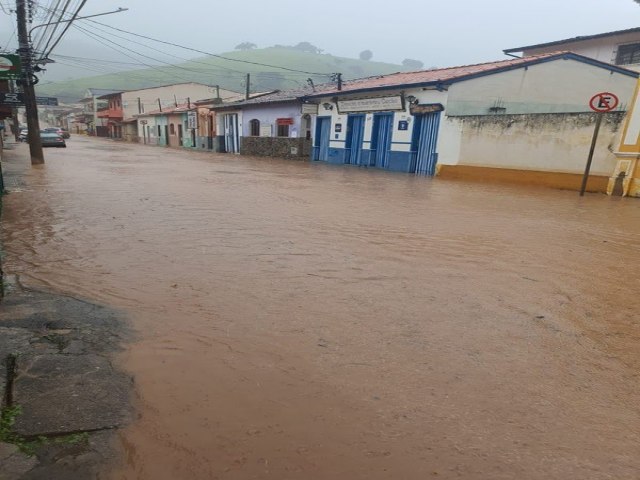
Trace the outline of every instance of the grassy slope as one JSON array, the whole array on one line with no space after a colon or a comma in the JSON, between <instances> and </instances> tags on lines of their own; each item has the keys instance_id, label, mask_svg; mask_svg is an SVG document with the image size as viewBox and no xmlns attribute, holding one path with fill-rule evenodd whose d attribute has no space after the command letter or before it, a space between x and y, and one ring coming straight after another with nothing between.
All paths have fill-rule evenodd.
<instances>
[{"instance_id":1,"label":"grassy slope","mask_svg":"<svg viewBox=\"0 0 640 480\"><path fill-rule=\"evenodd\" d=\"M218 84L223 88L238 91L244 91L244 73L252 73L252 91L261 91L277 88L296 88L304 85L308 77L312 77L317 84L329 81L328 77L303 74L209 57L205 57L171 66L141 69L89 77L43 85L37 88L38 95L57 96L62 101L71 101L82 97L87 88L133 89L181 82L192 81L213 85ZM400 71L404 68L399 65L337 57L326 54L310 54L287 48L272 47L247 51L237 51L221 54L229 58L281 66L316 73L327 73L342 72L344 80L355 78Z\"/></svg>"}]
</instances>

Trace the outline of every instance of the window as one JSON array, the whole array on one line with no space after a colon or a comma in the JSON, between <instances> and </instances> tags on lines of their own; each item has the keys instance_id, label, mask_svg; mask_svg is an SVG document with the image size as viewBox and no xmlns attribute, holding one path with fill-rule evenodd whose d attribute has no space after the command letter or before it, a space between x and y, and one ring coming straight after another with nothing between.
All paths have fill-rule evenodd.
<instances>
[{"instance_id":1,"label":"window","mask_svg":"<svg viewBox=\"0 0 640 480\"><path fill-rule=\"evenodd\" d=\"M288 137L289 135L289 125L278 125L277 128L277 136L280 137Z\"/></svg>"},{"instance_id":2,"label":"window","mask_svg":"<svg viewBox=\"0 0 640 480\"><path fill-rule=\"evenodd\" d=\"M636 44L620 45L618 49L616 60L616 64L619 65L637 64L640 63L640 43L634 43Z\"/></svg>"},{"instance_id":3,"label":"window","mask_svg":"<svg viewBox=\"0 0 640 480\"><path fill-rule=\"evenodd\" d=\"M250 127L250 136L260 136L260 121L256 119L253 119L249 121Z\"/></svg>"},{"instance_id":4,"label":"window","mask_svg":"<svg viewBox=\"0 0 640 480\"><path fill-rule=\"evenodd\" d=\"M277 130L277 137L289 137L290 126L294 125L294 118L276 118Z\"/></svg>"},{"instance_id":5,"label":"window","mask_svg":"<svg viewBox=\"0 0 640 480\"><path fill-rule=\"evenodd\" d=\"M170 126L170 133L171 135L175 135L175 127L173 123L171 123Z\"/></svg>"}]
</instances>

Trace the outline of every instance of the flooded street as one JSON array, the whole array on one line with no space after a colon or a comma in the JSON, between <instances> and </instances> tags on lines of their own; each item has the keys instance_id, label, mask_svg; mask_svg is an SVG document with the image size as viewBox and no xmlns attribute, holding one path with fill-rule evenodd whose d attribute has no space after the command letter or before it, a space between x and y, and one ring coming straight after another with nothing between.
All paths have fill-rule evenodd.
<instances>
[{"instance_id":1,"label":"flooded street","mask_svg":"<svg viewBox=\"0 0 640 480\"><path fill-rule=\"evenodd\" d=\"M104 474L113 479L368 479L636 479L640 470L640 276L640 201L532 188L456 183L355 168L148 147L73 136L67 149L47 149L47 166L28 171L24 186L5 197L2 227L5 272L19 275L23 283L96 301L126 312L138 336L118 361L135 379L138 419L118 435L123 462Z\"/></svg>"}]
</instances>

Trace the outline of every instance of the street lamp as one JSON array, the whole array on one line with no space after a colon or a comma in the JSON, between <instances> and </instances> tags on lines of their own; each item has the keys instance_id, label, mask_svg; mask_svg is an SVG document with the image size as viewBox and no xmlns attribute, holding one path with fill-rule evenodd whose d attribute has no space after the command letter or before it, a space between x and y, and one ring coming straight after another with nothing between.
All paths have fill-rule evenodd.
<instances>
[{"instance_id":1,"label":"street lamp","mask_svg":"<svg viewBox=\"0 0 640 480\"><path fill-rule=\"evenodd\" d=\"M80 17L74 17L69 19L46 23L45 24L37 25L31 28L28 33L29 38L29 42L31 42L31 34L35 29L52 25L64 23L69 23L77 20L81 20L106 15L123 12L129 9L120 7L117 10L96 14ZM36 60L32 63L40 64L53 62L45 57L45 58ZM63 31L58 40L49 50L50 53L63 36L65 32Z\"/></svg>"}]
</instances>

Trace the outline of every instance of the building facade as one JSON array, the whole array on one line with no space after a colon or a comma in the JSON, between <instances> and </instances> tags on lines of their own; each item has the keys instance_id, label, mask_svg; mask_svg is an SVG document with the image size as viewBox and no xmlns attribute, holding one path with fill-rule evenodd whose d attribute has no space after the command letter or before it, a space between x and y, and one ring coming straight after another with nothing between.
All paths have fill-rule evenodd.
<instances>
[{"instance_id":1,"label":"building facade","mask_svg":"<svg viewBox=\"0 0 640 480\"><path fill-rule=\"evenodd\" d=\"M278 91L256 96L248 100L212 107L218 119L219 145L225 146L223 151L248 155L283 157L288 158L306 158L310 154L312 131L312 115L317 114L317 106L311 104L303 106L301 97L313 91L309 90L298 90Z\"/></svg>"},{"instance_id":2,"label":"building facade","mask_svg":"<svg viewBox=\"0 0 640 480\"><path fill-rule=\"evenodd\" d=\"M575 188L579 185L596 117L589 107L589 99L599 91L614 92L620 99L619 109L609 115L602 133L609 141L601 141L594 159L590 189L603 192L616 161L607 146L617 134L622 115L630 101L638 73L571 53L556 53L475 65L419 72L402 73L345 82L342 88L325 89L302 99L318 106L312 160L363 166L426 175L439 174L443 177L491 179L539 183L562 188Z\"/></svg>"},{"instance_id":3,"label":"building facade","mask_svg":"<svg viewBox=\"0 0 640 480\"><path fill-rule=\"evenodd\" d=\"M531 45L506 49L504 53L509 55L520 54L525 57L562 51L569 51L604 62L640 71L640 28L629 29L583 36Z\"/></svg>"}]
</instances>

